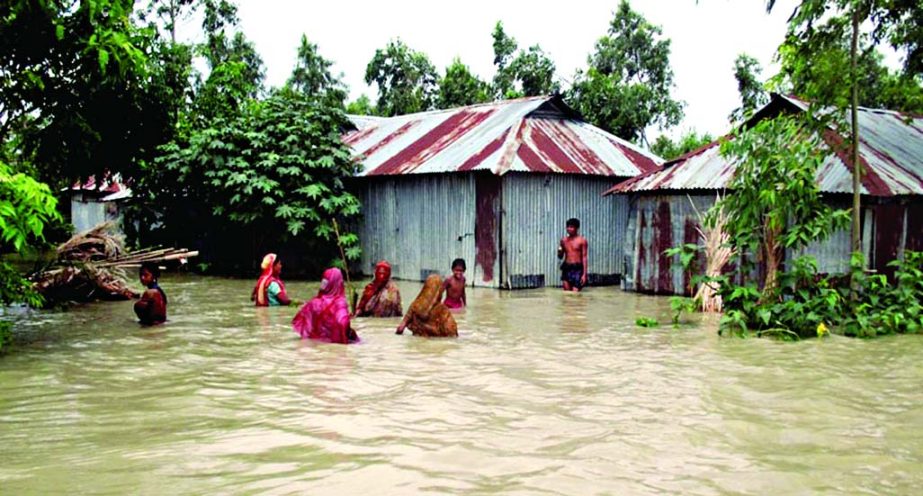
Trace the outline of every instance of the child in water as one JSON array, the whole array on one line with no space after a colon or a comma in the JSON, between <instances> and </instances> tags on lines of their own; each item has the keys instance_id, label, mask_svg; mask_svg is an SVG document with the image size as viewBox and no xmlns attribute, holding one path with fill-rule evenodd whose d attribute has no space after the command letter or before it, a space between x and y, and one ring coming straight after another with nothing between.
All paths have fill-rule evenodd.
<instances>
[{"instance_id":1,"label":"child in water","mask_svg":"<svg viewBox=\"0 0 923 496\"><path fill-rule=\"evenodd\" d=\"M159 268L156 264L149 262L145 262L141 267L139 271L139 277L140 281L147 289L141 296L140 300L134 304L134 310L142 325L155 325L160 324L166 321L167 298L163 290L159 287L158 282L160 274Z\"/></svg>"},{"instance_id":2,"label":"child in water","mask_svg":"<svg viewBox=\"0 0 923 496\"><path fill-rule=\"evenodd\" d=\"M452 275L446 278L443 284L445 295L444 305L450 309L459 309L467 306L465 289L466 281L464 274L466 270L466 264L464 259L458 258L452 262Z\"/></svg>"}]
</instances>

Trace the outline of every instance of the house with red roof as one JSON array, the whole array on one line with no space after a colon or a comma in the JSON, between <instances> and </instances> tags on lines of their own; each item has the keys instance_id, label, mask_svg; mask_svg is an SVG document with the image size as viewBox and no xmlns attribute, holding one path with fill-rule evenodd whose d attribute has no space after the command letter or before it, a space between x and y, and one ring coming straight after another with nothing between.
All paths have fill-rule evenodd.
<instances>
[{"instance_id":1,"label":"house with red roof","mask_svg":"<svg viewBox=\"0 0 923 496\"><path fill-rule=\"evenodd\" d=\"M696 231L700 224L699 217L713 205L718 195L733 194L727 187L737 167L719 154L720 139L708 145L665 163L663 169L648 172L615 186L605 193L616 202L629 201L629 217L624 250L625 269L622 283L623 289L660 294L688 294L690 274L684 272L677 256L665 256L663 250L686 243L702 244ZM887 275L893 272L888 263L902 256L905 250L923 251L923 117L892 111L860 107L858 114L860 132L859 157L862 168L862 249L871 268ZM821 137L833 151L817 170L816 181L826 202L837 208L851 208L853 163L843 133L831 128ZM844 229L834 233L829 239L811 245L799 253L786 252L787 261L807 253L814 256L822 273L846 273L851 250L849 229ZM808 111L809 104L796 98L774 94L768 104L754 114L748 123L775 117L781 113L795 114Z\"/></svg>"},{"instance_id":2,"label":"house with red roof","mask_svg":"<svg viewBox=\"0 0 923 496\"><path fill-rule=\"evenodd\" d=\"M386 118L351 116L355 129L343 137L362 166L354 188L363 205L363 217L358 230L363 251L361 269L368 274L378 260L389 260L395 278L421 281L431 273L448 273L452 259L465 258L468 266L468 281L477 286L513 289L560 285L559 262L555 254L567 220L573 216L581 220L581 233L589 240L589 278L591 284L618 284L622 271L623 242L628 213L628 201L604 199L600 194L627 179L658 170L662 160L649 152L585 122L557 96L539 96Z\"/></svg>"}]
</instances>

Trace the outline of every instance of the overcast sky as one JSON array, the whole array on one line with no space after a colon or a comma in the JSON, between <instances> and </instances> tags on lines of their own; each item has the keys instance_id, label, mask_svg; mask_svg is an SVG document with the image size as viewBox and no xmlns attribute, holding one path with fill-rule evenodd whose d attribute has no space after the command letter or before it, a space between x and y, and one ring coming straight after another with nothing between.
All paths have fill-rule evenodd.
<instances>
[{"instance_id":1,"label":"overcast sky","mask_svg":"<svg viewBox=\"0 0 923 496\"><path fill-rule=\"evenodd\" d=\"M494 74L491 31L499 19L522 48L538 43L556 64L558 77L566 88L577 68L584 67L597 39L605 34L619 0L526 1L522 0L469 0L456 3L415 0L339 0L318 2L303 0L237 0L242 30L254 42L266 65L267 84L277 86L289 78L302 32L319 47L321 55L335 62L334 72L341 72L353 99L366 92L374 101L377 90L364 84L365 67L376 50L398 36L412 48L426 53L440 72L457 56L484 80ZM684 121L667 134L675 136L690 128L717 135L728 131L727 115L738 105L738 93L732 71L733 59L743 51L757 58L764 66L764 77L773 73L772 58L784 35L786 21L796 1L779 0L771 16L765 12L765 0L632 0L631 5L672 40L671 61L675 76L674 97L686 102ZM198 22L189 20L183 32L199 31ZM661 133L651 130L650 139Z\"/></svg>"}]
</instances>

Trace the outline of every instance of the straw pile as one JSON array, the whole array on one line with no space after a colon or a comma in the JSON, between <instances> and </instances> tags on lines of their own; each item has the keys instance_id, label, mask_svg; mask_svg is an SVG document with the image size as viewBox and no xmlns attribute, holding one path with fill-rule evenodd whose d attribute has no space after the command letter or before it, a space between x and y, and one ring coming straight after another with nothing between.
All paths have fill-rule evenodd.
<instances>
[{"instance_id":1,"label":"straw pile","mask_svg":"<svg viewBox=\"0 0 923 496\"><path fill-rule=\"evenodd\" d=\"M705 275L710 279L718 277L722 274L724 267L737 252L730 246L730 237L725 228L728 219L727 214L721 207L720 202L721 198L719 194L712 210L710 219L706 219L696 210L702 228L696 228L703 242L706 261ZM723 309L723 304L721 296L717 294L719 289L719 282L712 280L700 284L693 299L699 301L703 312L721 313Z\"/></svg>"},{"instance_id":2,"label":"straw pile","mask_svg":"<svg viewBox=\"0 0 923 496\"><path fill-rule=\"evenodd\" d=\"M185 249L163 248L151 248L130 252L125 248L124 239L113 222L105 222L89 230L75 235L56 249L57 259L51 266L31 278L35 290L41 294L49 305L68 301L87 302L100 299L109 300L122 300L137 296L129 287L125 269L139 267L143 262L164 263L179 263L198 254Z\"/></svg>"}]
</instances>

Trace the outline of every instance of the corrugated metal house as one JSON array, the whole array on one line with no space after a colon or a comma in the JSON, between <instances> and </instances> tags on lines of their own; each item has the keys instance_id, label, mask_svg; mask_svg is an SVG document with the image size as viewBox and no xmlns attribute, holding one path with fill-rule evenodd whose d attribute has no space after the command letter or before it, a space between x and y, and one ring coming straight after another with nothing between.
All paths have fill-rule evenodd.
<instances>
[{"instance_id":1,"label":"corrugated metal house","mask_svg":"<svg viewBox=\"0 0 923 496\"><path fill-rule=\"evenodd\" d=\"M76 233L88 230L103 222L110 221L121 222L120 201L131 197L132 191L117 179L103 179L99 185L93 177L82 183L76 183L68 190L70 195L70 219Z\"/></svg>"},{"instance_id":2,"label":"corrugated metal house","mask_svg":"<svg viewBox=\"0 0 923 496\"><path fill-rule=\"evenodd\" d=\"M421 280L432 272L447 273L454 257L464 258L468 263L468 279L473 285L511 289L560 284L556 252L566 219L577 216L590 243L589 280L596 284L617 284L620 273L623 235L627 219L627 201L607 201L599 195L624 179L657 169L661 159L583 121L556 96L528 98L387 118L354 117L356 130L343 137L364 167L354 187L363 204L364 215L359 230L363 250L362 269L369 274L374 263L383 258L391 262L395 278Z\"/></svg>"},{"instance_id":3,"label":"corrugated metal house","mask_svg":"<svg viewBox=\"0 0 923 496\"><path fill-rule=\"evenodd\" d=\"M676 257L664 257L663 250L684 243L700 243L695 229L699 224L698 212L704 214L729 183L736 168L719 154L719 140L669 162L662 169L619 184L606 193L618 201L629 200L629 235L624 246L625 275L623 289L663 294L687 294L690 281ZM861 108L859 114L860 136L860 160L864 172L862 180L862 202L863 248L872 269L888 274L887 263L901 256L904 249L923 250L923 118L890 111ZM850 208L852 192L852 161L847 152L837 152L826 160L818 170L816 178L826 201L838 208ZM810 246L803 252L817 257L821 272L840 273L847 271L850 252L850 235L847 229L833 234L828 240ZM753 116L750 122L772 117L782 112L804 112L808 107L804 101L774 94L771 102ZM844 137L830 130L823 137L831 148L843 150ZM785 259L795 258L800 254L788 252Z\"/></svg>"}]
</instances>

